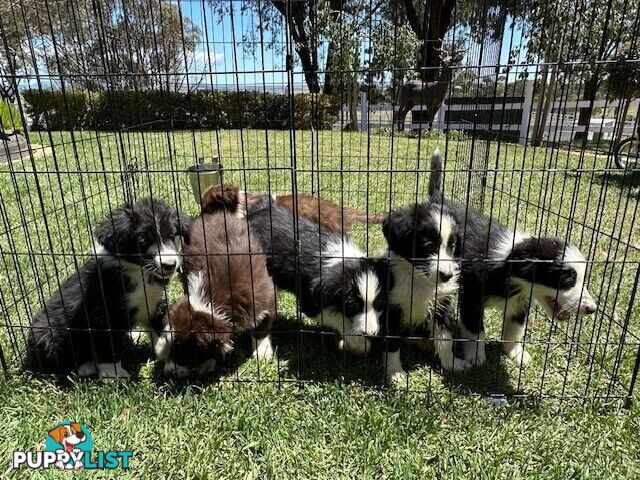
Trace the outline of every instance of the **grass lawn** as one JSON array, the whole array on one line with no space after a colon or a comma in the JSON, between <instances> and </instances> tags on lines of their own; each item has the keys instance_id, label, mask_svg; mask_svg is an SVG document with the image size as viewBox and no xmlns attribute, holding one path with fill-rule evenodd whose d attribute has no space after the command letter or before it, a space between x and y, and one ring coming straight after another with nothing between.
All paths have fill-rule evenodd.
<instances>
[{"instance_id":1,"label":"grass lawn","mask_svg":"<svg viewBox=\"0 0 640 480\"><path fill-rule=\"evenodd\" d=\"M31 141L53 146L53 154L30 163L0 166L0 253L3 261L0 277L0 344L11 373L0 380L3 419L8 423L0 435L0 459L5 459L5 475L26 478L56 478L58 472L15 472L8 469L12 451L41 449L48 429L61 420L79 420L92 431L97 449L132 450L136 453L126 478L352 478L409 477L480 478L637 478L640 474L639 428L640 407L619 411L628 389L639 343L640 311L634 290L640 262L640 233L637 228L640 181L621 172L609 172L607 157L478 141L456 136L426 135L419 139L372 133L227 131L213 132L96 133L88 132L42 134ZM313 191L344 204L380 213L426 196L429 156L436 146L447 152L446 181L448 194L484 210L509 225L539 235L557 235L571 239L592 263L588 288L600 306L595 316L557 325L533 310L526 338L534 361L522 371L499 355L499 345L490 345L488 364L463 374L443 375L433 360L409 348L403 355L411 375L406 383L385 389L382 368L372 359L360 359L338 352L332 332L319 332L297 315L293 296L280 293L274 343L277 349L275 361L259 364L247 359L248 346L242 346L214 380L190 385L175 383L157 376L147 343L132 349L125 365L137 378L125 385L104 385L96 382L26 378L18 372L28 318L41 306L40 290L47 297L90 249L92 226L131 191L138 196L162 196L191 214L198 210L181 171L199 156L221 155L226 180L250 189L276 193ZM378 226L356 226L351 234L373 256L385 246ZM500 314L488 315L488 339L500 338ZM498 406L486 397L503 395L508 401ZM109 472L91 472L91 478L113 478ZM171 292L175 297L179 289L174 281Z\"/></svg>"}]
</instances>

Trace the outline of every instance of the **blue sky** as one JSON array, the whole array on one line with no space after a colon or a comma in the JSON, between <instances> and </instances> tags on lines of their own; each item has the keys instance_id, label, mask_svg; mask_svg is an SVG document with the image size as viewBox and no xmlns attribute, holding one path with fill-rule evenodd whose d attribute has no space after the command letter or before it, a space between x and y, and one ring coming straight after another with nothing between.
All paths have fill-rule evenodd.
<instances>
[{"instance_id":1,"label":"blue sky","mask_svg":"<svg viewBox=\"0 0 640 480\"><path fill-rule=\"evenodd\" d=\"M259 44L251 45L243 42L243 34L247 32L259 32L258 19L250 13L241 13L242 1L234 0L225 3L226 7L232 6L234 10L234 18L233 25L229 14L220 19L206 0L170 0L180 7L183 16L189 17L201 30L202 36L188 70L190 85L199 84L204 88L225 89L262 89L264 84L268 90L285 91L288 85L287 75L284 71L284 55L287 49L283 38L276 39L275 45L271 48ZM483 58L479 57L480 45L468 45L467 60L468 65L494 65L498 60L497 56L499 44L485 44ZM512 30L508 20L500 51L499 63L504 65L508 62L509 46L518 47L522 42L522 29L517 24ZM296 90L306 90L306 85L300 68L297 64L294 69L294 86ZM480 68L480 75L493 75L494 68ZM265 31L265 42L274 42L270 32ZM31 87L37 87L37 82L30 81Z\"/></svg>"},{"instance_id":2,"label":"blue sky","mask_svg":"<svg viewBox=\"0 0 640 480\"><path fill-rule=\"evenodd\" d=\"M250 88L262 88L263 82L269 90L284 90L287 85L287 76L283 73L286 48L283 38L279 39L275 48L264 47L264 59L259 45L254 45L249 49L256 53L252 56L246 47L233 44L243 40L243 32L252 30L258 33L259 27L257 18L250 14L240 12L241 2L237 1L228 4L234 7L234 21L232 30L231 16L227 15L221 22L206 1L180 1L183 15L190 17L194 23L200 27L202 32L202 41L197 49L196 60L190 70L192 72L207 72L202 82L215 88ZM493 65L497 62L505 66L509 59L509 48L517 48L523 45L521 24L513 25L507 20L502 43L484 44L482 60L480 56L480 46L474 43L468 47L467 62L472 65ZM294 68L294 80L296 89L306 89L300 66ZM493 75L494 68L481 68L480 75ZM267 41L272 40L269 32L264 32ZM521 51L519 61L525 60ZM223 72L240 72L235 75Z\"/></svg>"}]
</instances>

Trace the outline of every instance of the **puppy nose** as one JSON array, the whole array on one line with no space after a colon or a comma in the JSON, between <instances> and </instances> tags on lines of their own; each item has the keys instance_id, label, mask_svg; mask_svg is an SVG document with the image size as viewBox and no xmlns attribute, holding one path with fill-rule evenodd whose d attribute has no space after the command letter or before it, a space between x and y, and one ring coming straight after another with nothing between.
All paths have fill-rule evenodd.
<instances>
[{"instance_id":1,"label":"puppy nose","mask_svg":"<svg viewBox=\"0 0 640 480\"><path fill-rule=\"evenodd\" d=\"M588 315L591 314L595 313L596 309L596 305L594 302L590 302L583 306L583 313Z\"/></svg>"},{"instance_id":2,"label":"puppy nose","mask_svg":"<svg viewBox=\"0 0 640 480\"><path fill-rule=\"evenodd\" d=\"M453 277L453 273L451 272L440 271L438 272L439 278L442 282L446 282L452 278Z\"/></svg>"},{"instance_id":3,"label":"puppy nose","mask_svg":"<svg viewBox=\"0 0 640 480\"><path fill-rule=\"evenodd\" d=\"M77 432L76 435L79 438L77 439L81 439L85 437L85 436L84 432L80 431L81 432Z\"/></svg>"}]
</instances>

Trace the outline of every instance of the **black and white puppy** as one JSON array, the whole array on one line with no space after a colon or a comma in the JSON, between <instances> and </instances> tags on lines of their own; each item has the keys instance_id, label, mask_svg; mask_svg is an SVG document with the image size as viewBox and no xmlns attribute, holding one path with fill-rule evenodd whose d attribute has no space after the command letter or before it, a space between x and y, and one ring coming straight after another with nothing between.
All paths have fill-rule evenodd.
<instances>
[{"instance_id":1,"label":"black and white puppy","mask_svg":"<svg viewBox=\"0 0 640 480\"><path fill-rule=\"evenodd\" d=\"M458 292L459 265L456 260L460 243L458 225L446 207L430 202L406 206L391 212L383 224L383 232L388 244L389 252L382 258L388 258L390 275L392 280L388 294L389 316L388 327L382 334L396 339L404 333L424 328L433 335L435 352L445 370L459 371L469 367L468 363L453 355L453 338L443 316L439 315L441 304ZM388 378L393 381L403 378L405 373L400 361L399 340L388 340L386 344L386 355L385 362ZM399 329L395 333L392 328Z\"/></svg>"},{"instance_id":2,"label":"black and white puppy","mask_svg":"<svg viewBox=\"0 0 640 480\"><path fill-rule=\"evenodd\" d=\"M485 360L484 309L491 306L504 313L504 322L502 336L504 353L516 363L524 366L532 359L522 344L531 299L537 302L552 319L565 320L574 315L595 313L596 305L585 285L587 262L578 248L562 239L553 237L536 237L511 229L492 218L464 204L443 199L442 178L442 155L436 151L431 160L430 196L433 202L441 202L451 216L460 226L463 240L460 246L461 267L460 284L461 288L460 297L461 332L466 341L463 348L466 361L481 365Z\"/></svg>"},{"instance_id":3,"label":"black and white puppy","mask_svg":"<svg viewBox=\"0 0 640 480\"><path fill-rule=\"evenodd\" d=\"M143 199L131 205L125 204L112 211L95 229L95 254L78 270L64 281L60 287L32 319L28 347L28 368L47 371L62 372L76 369L80 376L89 376L97 372L102 378L125 378L130 375L121 367L121 353L124 334L129 332L134 325L161 328L161 321L166 308L166 286L181 263L180 249L183 240L188 243L190 220L160 199Z\"/></svg>"},{"instance_id":4,"label":"black and white puppy","mask_svg":"<svg viewBox=\"0 0 640 480\"><path fill-rule=\"evenodd\" d=\"M381 279L386 277L377 261L368 258L348 237L329 231L302 217L295 218L291 212L274 204L267 198L248 211L247 217L252 230L259 239L267 256L267 267L277 287L290 291L297 296L302 312L319 324L337 330L343 337L341 346L354 353L365 354L370 351L371 346L369 336L377 335L380 327L380 318L386 306L386 292Z\"/></svg>"}]
</instances>

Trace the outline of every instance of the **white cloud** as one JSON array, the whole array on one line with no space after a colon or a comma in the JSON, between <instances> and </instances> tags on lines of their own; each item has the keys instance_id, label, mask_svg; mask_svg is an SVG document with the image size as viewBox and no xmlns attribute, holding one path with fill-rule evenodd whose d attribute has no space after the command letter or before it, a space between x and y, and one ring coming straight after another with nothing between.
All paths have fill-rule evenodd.
<instances>
[{"instance_id":1,"label":"white cloud","mask_svg":"<svg viewBox=\"0 0 640 480\"><path fill-rule=\"evenodd\" d=\"M193 61L190 66L189 71L192 72L200 72L207 71L213 66L221 63L224 59L224 55L223 53L198 50L193 55Z\"/></svg>"}]
</instances>

